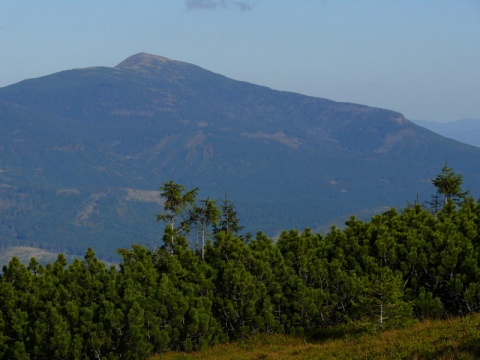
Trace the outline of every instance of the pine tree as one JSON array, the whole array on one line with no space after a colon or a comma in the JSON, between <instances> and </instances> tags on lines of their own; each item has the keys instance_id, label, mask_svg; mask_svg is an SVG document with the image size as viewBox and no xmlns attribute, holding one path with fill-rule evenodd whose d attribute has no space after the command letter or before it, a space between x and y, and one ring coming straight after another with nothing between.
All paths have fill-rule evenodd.
<instances>
[{"instance_id":1,"label":"pine tree","mask_svg":"<svg viewBox=\"0 0 480 360\"><path fill-rule=\"evenodd\" d=\"M354 302L356 308L360 316L360 324L368 328L377 329L386 329L397 328L409 324L413 318L412 307L411 303L403 301L403 293L401 290L403 284L402 277L400 272L394 273L388 267L380 266L377 272L361 278L358 284L360 284L360 291Z\"/></svg>"}]
</instances>

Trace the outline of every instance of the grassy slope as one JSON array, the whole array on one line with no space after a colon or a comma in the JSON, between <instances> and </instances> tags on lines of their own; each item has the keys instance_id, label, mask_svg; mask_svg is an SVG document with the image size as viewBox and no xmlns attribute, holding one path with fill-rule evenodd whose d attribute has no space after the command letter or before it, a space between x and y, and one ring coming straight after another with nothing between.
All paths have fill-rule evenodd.
<instances>
[{"instance_id":1,"label":"grassy slope","mask_svg":"<svg viewBox=\"0 0 480 360\"><path fill-rule=\"evenodd\" d=\"M306 343L302 339L278 335L264 336L254 339L216 346L193 353L179 353L173 352L154 357L150 360L171 359L333 359L475 359L480 359L480 314L466 317L442 321L426 321L404 330L387 331L377 334L365 334L358 336L345 336L341 338L314 343Z\"/></svg>"},{"instance_id":2,"label":"grassy slope","mask_svg":"<svg viewBox=\"0 0 480 360\"><path fill-rule=\"evenodd\" d=\"M57 258L59 254L33 247L25 246L15 246L0 250L0 265L8 264L15 255L23 264L27 265L32 257L35 257L37 261L43 264L49 263L53 263ZM70 257L67 256L67 259L70 260Z\"/></svg>"},{"instance_id":3,"label":"grassy slope","mask_svg":"<svg viewBox=\"0 0 480 360\"><path fill-rule=\"evenodd\" d=\"M49 263L52 264L55 262L58 257L59 253L54 252L45 250L39 248L27 246L12 246L10 247L0 248L0 268L10 262L14 256L18 258L20 262L27 266L33 257L41 264L45 265ZM73 262L76 258L82 260L84 256L66 255L64 254L67 261L69 263ZM113 265L119 265L113 262L103 261L106 264L107 268Z\"/></svg>"}]
</instances>

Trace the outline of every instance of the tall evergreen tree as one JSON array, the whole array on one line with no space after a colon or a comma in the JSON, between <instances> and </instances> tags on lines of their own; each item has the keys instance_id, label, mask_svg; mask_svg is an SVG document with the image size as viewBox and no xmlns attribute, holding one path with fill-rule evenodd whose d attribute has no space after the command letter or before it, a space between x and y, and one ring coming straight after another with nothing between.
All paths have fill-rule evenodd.
<instances>
[{"instance_id":1,"label":"tall evergreen tree","mask_svg":"<svg viewBox=\"0 0 480 360\"><path fill-rule=\"evenodd\" d=\"M237 212L233 203L233 202L227 199L227 193L225 193L225 198L221 202L220 206L221 212L220 218L218 222L214 227L214 232L215 234L221 231L228 233L230 232L237 235L244 227L240 225L240 221L237 216Z\"/></svg>"},{"instance_id":2,"label":"tall evergreen tree","mask_svg":"<svg viewBox=\"0 0 480 360\"><path fill-rule=\"evenodd\" d=\"M189 217L190 218L185 221L195 224L197 232L200 236L201 240L201 257L203 261L205 257L205 242L206 238L209 234L207 230L209 226L215 227L220 217L220 211L216 205L215 201L209 198L205 200L201 200L201 206L195 206L191 209ZM198 239L196 242L198 246Z\"/></svg>"},{"instance_id":3,"label":"tall evergreen tree","mask_svg":"<svg viewBox=\"0 0 480 360\"><path fill-rule=\"evenodd\" d=\"M463 182L461 174L456 174L453 169L449 167L445 164L442 169L442 172L436 176L436 178L432 180L432 184L437 188L437 194L442 195L444 199L444 204L446 204L448 200L452 200L455 204L461 204L466 197L469 193L469 191L463 191L461 187Z\"/></svg>"},{"instance_id":4,"label":"tall evergreen tree","mask_svg":"<svg viewBox=\"0 0 480 360\"><path fill-rule=\"evenodd\" d=\"M157 222L162 221L166 223L164 242L170 249L172 253L174 252L175 239L177 235L188 228L188 222L182 222L180 228L175 228L179 217L190 206L194 204L198 190L197 188L188 191L181 185L175 183L172 179L162 185L160 188L162 198L164 198L164 213L156 215Z\"/></svg>"}]
</instances>

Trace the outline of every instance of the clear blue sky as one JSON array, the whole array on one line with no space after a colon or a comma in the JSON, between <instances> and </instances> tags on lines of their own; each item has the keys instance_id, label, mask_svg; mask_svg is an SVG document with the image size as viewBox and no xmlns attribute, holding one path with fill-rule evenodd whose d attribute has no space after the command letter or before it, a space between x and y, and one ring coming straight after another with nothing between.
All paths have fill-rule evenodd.
<instances>
[{"instance_id":1,"label":"clear blue sky","mask_svg":"<svg viewBox=\"0 0 480 360\"><path fill-rule=\"evenodd\" d=\"M467 118L480 119L480 0L174 0L0 0L0 86L5 86L28 78L37 77L68 69L92 66L114 66L129 56L139 52L146 52L194 64L229 77L271 87L334 100L358 103L399 111L408 118L442 122Z\"/></svg>"}]
</instances>

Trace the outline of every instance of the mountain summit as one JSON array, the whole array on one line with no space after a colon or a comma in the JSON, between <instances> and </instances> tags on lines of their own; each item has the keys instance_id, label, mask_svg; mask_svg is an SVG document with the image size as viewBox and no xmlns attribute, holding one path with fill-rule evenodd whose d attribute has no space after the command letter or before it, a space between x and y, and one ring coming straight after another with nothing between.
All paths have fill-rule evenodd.
<instances>
[{"instance_id":1,"label":"mountain summit","mask_svg":"<svg viewBox=\"0 0 480 360\"><path fill-rule=\"evenodd\" d=\"M140 68L144 68L147 67L159 69L163 65L168 62L174 62L174 61L161 56L154 55L146 53L139 53L129 57L114 67L117 69L131 69L136 70Z\"/></svg>"},{"instance_id":2,"label":"mountain summit","mask_svg":"<svg viewBox=\"0 0 480 360\"><path fill-rule=\"evenodd\" d=\"M412 123L397 112L357 104L343 103L282 91L234 80L190 64L140 52L115 66L70 70L0 88L0 215L0 235L4 242L30 244L82 253L87 246L93 246L99 254L113 253L114 249L135 242L158 245L163 229L155 221L155 214L161 212L158 188L170 178L188 188L200 187L202 196L223 199L226 193L236 205L240 219L249 231L263 230L272 236L285 229L310 227L320 229L343 222L349 215L356 214L367 217L386 208L428 198L433 189L430 182L445 163L463 175L465 188L478 198L480 194L480 149L444 138Z\"/></svg>"}]
</instances>

